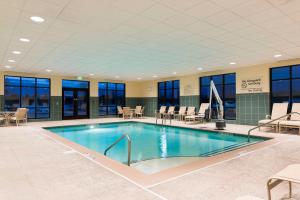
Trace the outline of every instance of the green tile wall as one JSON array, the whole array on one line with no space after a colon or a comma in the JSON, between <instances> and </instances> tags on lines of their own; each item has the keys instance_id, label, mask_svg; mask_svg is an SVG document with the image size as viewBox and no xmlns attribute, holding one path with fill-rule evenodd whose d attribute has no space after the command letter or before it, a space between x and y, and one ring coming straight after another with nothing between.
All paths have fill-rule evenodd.
<instances>
[{"instance_id":1,"label":"green tile wall","mask_svg":"<svg viewBox=\"0 0 300 200\"><path fill-rule=\"evenodd\" d=\"M99 98L97 97L90 97L90 118L99 118Z\"/></svg>"},{"instance_id":2,"label":"green tile wall","mask_svg":"<svg viewBox=\"0 0 300 200\"><path fill-rule=\"evenodd\" d=\"M62 120L62 97L60 96L51 96L50 101L50 120L54 120L52 121L58 120Z\"/></svg>"},{"instance_id":3,"label":"green tile wall","mask_svg":"<svg viewBox=\"0 0 300 200\"><path fill-rule=\"evenodd\" d=\"M194 106L198 112L198 110L200 105L199 99L199 95L194 95L192 96L180 96L180 106Z\"/></svg>"},{"instance_id":4,"label":"green tile wall","mask_svg":"<svg viewBox=\"0 0 300 200\"><path fill-rule=\"evenodd\" d=\"M250 94L237 94L236 97L237 110L236 108L237 116L236 123L239 124L257 125L258 121L265 118L266 115L270 113L270 97L269 93L259 93L253 94L254 93Z\"/></svg>"},{"instance_id":5,"label":"green tile wall","mask_svg":"<svg viewBox=\"0 0 300 200\"><path fill-rule=\"evenodd\" d=\"M154 113L157 108L157 97L146 97L142 98L134 97L128 97L130 98L126 98L126 106L132 107L133 108L138 105L141 105L145 107L144 114L145 112L145 116L154 116Z\"/></svg>"},{"instance_id":6,"label":"green tile wall","mask_svg":"<svg viewBox=\"0 0 300 200\"><path fill-rule=\"evenodd\" d=\"M0 111L3 111L4 109L4 96L2 95L0 95Z\"/></svg>"}]
</instances>

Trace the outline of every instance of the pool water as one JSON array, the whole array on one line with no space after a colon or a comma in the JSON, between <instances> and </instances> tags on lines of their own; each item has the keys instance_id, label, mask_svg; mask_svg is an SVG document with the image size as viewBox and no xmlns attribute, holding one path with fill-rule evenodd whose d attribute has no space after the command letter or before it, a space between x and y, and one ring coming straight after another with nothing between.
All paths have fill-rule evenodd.
<instances>
[{"instance_id":1,"label":"pool water","mask_svg":"<svg viewBox=\"0 0 300 200\"><path fill-rule=\"evenodd\" d=\"M246 136L219 132L192 129L158 125L136 122L121 122L119 123L112 123L88 125L57 127L45 128L73 142L74 142L103 154L105 150L109 146L125 133L129 135L132 142L131 159L131 163L156 158L179 157L207 157L239 148L248 145L264 141L267 138L255 137L251 136L249 143ZM118 143L115 147L108 151L107 156L122 163L127 163L127 141L124 139Z\"/></svg>"}]
</instances>

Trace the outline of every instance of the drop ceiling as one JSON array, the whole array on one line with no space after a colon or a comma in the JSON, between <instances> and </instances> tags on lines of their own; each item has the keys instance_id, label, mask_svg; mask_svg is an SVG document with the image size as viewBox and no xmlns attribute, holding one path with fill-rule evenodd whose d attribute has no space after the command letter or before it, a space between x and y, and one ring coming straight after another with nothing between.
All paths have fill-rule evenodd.
<instances>
[{"instance_id":1,"label":"drop ceiling","mask_svg":"<svg viewBox=\"0 0 300 200\"><path fill-rule=\"evenodd\" d=\"M7 70L5 66L11 66L10 71L37 73L49 73L50 68L52 74L57 74L75 76L90 76L101 77L111 79L135 80L139 77L144 80L152 79L155 74L160 78L172 76L174 71L179 75L185 75L199 72L197 68L202 67L204 72L222 68L240 67L271 62L281 59L291 59L300 57L300 0L295 0L0 0L0 70ZM30 20L30 16L40 16L46 20L42 23L35 23ZM20 42L19 38L29 38L30 42ZM13 54L12 51L21 51L19 55ZM277 54L282 54L281 58L273 58ZM8 60L15 60L15 63L9 63ZM236 65L229 65L233 61Z\"/></svg>"}]
</instances>

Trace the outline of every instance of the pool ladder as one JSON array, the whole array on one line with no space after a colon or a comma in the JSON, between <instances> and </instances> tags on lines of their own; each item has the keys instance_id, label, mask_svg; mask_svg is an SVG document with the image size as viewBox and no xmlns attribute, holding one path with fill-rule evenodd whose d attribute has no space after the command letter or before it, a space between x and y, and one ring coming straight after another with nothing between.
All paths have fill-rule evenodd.
<instances>
[{"instance_id":1,"label":"pool ladder","mask_svg":"<svg viewBox=\"0 0 300 200\"><path fill-rule=\"evenodd\" d=\"M264 126L272 123L273 122L281 119L292 115L293 114L295 114L300 115L300 113L298 112L291 112L291 113L283 115L284 116L279 117L268 122L263 124L261 124L253 128L248 131L248 142L250 142L250 133L254 130Z\"/></svg>"},{"instance_id":2,"label":"pool ladder","mask_svg":"<svg viewBox=\"0 0 300 200\"><path fill-rule=\"evenodd\" d=\"M127 165L130 166L131 160L131 139L128 134L124 134L119 138L107 148L105 149L104 154L106 157L107 152L117 144L123 139L126 138L128 143L128 154L127 161Z\"/></svg>"}]
</instances>

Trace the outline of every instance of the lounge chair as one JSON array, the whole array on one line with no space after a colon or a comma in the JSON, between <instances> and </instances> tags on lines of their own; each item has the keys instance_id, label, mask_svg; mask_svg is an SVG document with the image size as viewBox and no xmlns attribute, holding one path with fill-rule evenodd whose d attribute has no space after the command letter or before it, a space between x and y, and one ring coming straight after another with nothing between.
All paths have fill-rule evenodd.
<instances>
[{"instance_id":1,"label":"lounge chair","mask_svg":"<svg viewBox=\"0 0 300 200\"><path fill-rule=\"evenodd\" d=\"M156 110L155 113L156 118L162 118L163 116L166 112L166 106L162 106L161 105L160 110Z\"/></svg>"},{"instance_id":2,"label":"lounge chair","mask_svg":"<svg viewBox=\"0 0 300 200\"><path fill-rule=\"evenodd\" d=\"M123 118L125 119L129 119L133 117L133 114L130 107L123 107Z\"/></svg>"},{"instance_id":3,"label":"lounge chair","mask_svg":"<svg viewBox=\"0 0 300 200\"><path fill-rule=\"evenodd\" d=\"M276 132L278 132L278 126L279 120L269 123L271 124L267 124L265 123L267 123L278 118L287 114L288 104L289 103L274 103L273 105L272 112L271 116L265 116L269 119L260 120L258 123L258 125L261 125L267 127L271 127L276 129ZM267 125L263 125L265 124L266 124ZM260 131L260 126L259 129Z\"/></svg>"},{"instance_id":4,"label":"lounge chair","mask_svg":"<svg viewBox=\"0 0 300 200\"><path fill-rule=\"evenodd\" d=\"M4 116L0 114L0 123L4 123L6 119L5 118Z\"/></svg>"},{"instance_id":5,"label":"lounge chair","mask_svg":"<svg viewBox=\"0 0 300 200\"><path fill-rule=\"evenodd\" d=\"M15 116L13 116L8 120L13 121L15 122L18 127L21 121L27 123L27 115L28 109L26 108L18 108L14 115Z\"/></svg>"},{"instance_id":6,"label":"lounge chair","mask_svg":"<svg viewBox=\"0 0 300 200\"><path fill-rule=\"evenodd\" d=\"M177 119L179 120L183 120L183 116L185 115L186 111L186 106L181 106L179 110L180 111L174 112L174 119L178 118Z\"/></svg>"},{"instance_id":7,"label":"lounge chair","mask_svg":"<svg viewBox=\"0 0 300 200\"><path fill-rule=\"evenodd\" d=\"M300 133L300 115L296 114L293 114L290 116L290 120L285 120L279 121L279 132L280 132L282 128L294 128L299 130L299 135ZM300 113L300 103L293 103L292 107L292 111L290 112L296 112Z\"/></svg>"},{"instance_id":8,"label":"lounge chair","mask_svg":"<svg viewBox=\"0 0 300 200\"><path fill-rule=\"evenodd\" d=\"M188 121L197 121L195 120L203 121L203 120L205 116L205 112L209 107L209 103L202 103L200 106L198 114L193 115L189 116L186 116L185 118L185 122Z\"/></svg>"},{"instance_id":9,"label":"lounge chair","mask_svg":"<svg viewBox=\"0 0 300 200\"><path fill-rule=\"evenodd\" d=\"M188 108L184 116L183 117L186 123L186 117L193 116L195 115L195 107L188 107Z\"/></svg>"},{"instance_id":10,"label":"lounge chair","mask_svg":"<svg viewBox=\"0 0 300 200\"><path fill-rule=\"evenodd\" d=\"M279 184L283 182L288 182L289 184L289 199L291 199L292 195L292 183L300 183L300 164L293 164L288 166L279 172L274 175L270 177L267 183L268 196L268 200L271 200L271 190Z\"/></svg>"},{"instance_id":11,"label":"lounge chair","mask_svg":"<svg viewBox=\"0 0 300 200\"><path fill-rule=\"evenodd\" d=\"M136 117L141 116L142 118L142 108L143 110L142 106L136 106L134 113L135 118Z\"/></svg>"},{"instance_id":12,"label":"lounge chair","mask_svg":"<svg viewBox=\"0 0 300 200\"><path fill-rule=\"evenodd\" d=\"M117 110L119 118L120 116L123 117L123 110L121 106L117 106Z\"/></svg>"},{"instance_id":13,"label":"lounge chair","mask_svg":"<svg viewBox=\"0 0 300 200\"><path fill-rule=\"evenodd\" d=\"M175 106L169 106L168 111L164 114L165 116L163 117L168 117L170 119L174 116L175 110Z\"/></svg>"}]
</instances>

